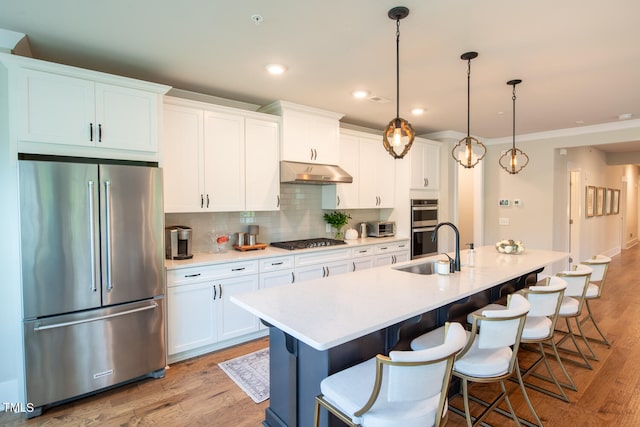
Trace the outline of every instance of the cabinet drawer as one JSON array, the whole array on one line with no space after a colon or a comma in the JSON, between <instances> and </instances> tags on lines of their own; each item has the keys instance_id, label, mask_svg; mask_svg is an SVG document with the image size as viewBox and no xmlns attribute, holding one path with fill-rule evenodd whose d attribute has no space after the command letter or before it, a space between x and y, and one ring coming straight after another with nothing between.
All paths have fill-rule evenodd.
<instances>
[{"instance_id":1,"label":"cabinet drawer","mask_svg":"<svg viewBox=\"0 0 640 427\"><path fill-rule=\"evenodd\" d=\"M258 260L253 261L237 262L220 264L171 270L167 271L167 286L170 286L182 283L188 283L194 281L232 277L258 273Z\"/></svg>"},{"instance_id":2,"label":"cabinet drawer","mask_svg":"<svg viewBox=\"0 0 640 427\"><path fill-rule=\"evenodd\" d=\"M376 245L375 250L375 254L381 254L401 251L409 249L409 241L402 241L400 242L395 242L387 244L382 244Z\"/></svg>"},{"instance_id":3,"label":"cabinet drawer","mask_svg":"<svg viewBox=\"0 0 640 427\"><path fill-rule=\"evenodd\" d=\"M351 248L345 248L345 249L321 251L319 252L315 252L298 255L295 256L295 265L296 267L336 261L349 259L351 256Z\"/></svg>"},{"instance_id":4,"label":"cabinet drawer","mask_svg":"<svg viewBox=\"0 0 640 427\"><path fill-rule=\"evenodd\" d=\"M260 261L260 272L267 272L293 268L294 264L294 256L284 256L282 257L277 257L261 259Z\"/></svg>"},{"instance_id":5,"label":"cabinet drawer","mask_svg":"<svg viewBox=\"0 0 640 427\"><path fill-rule=\"evenodd\" d=\"M369 246L364 246L356 247L352 249L352 257L354 258L358 258L366 256L369 256L374 254L374 248L376 248L373 245Z\"/></svg>"}]
</instances>

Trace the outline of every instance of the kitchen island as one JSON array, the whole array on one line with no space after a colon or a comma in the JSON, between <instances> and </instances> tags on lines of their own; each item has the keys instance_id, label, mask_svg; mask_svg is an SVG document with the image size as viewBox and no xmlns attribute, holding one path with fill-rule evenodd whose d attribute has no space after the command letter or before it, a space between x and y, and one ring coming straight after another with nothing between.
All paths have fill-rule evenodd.
<instances>
[{"instance_id":1,"label":"kitchen island","mask_svg":"<svg viewBox=\"0 0 640 427\"><path fill-rule=\"evenodd\" d=\"M520 255L499 254L493 246L477 248L474 267L463 266L462 271L447 275L422 275L399 270L402 266L432 262L438 257L426 258L392 266L381 267L321 280L317 280L233 296L232 301L259 317L270 329L271 400L264 422L265 426L312 426L314 398L319 392L320 381L333 373L380 353L386 353L397 346L403 332L426 317L430 328L454 319L446 313L452 308L461 305L480 294L484 303L497 299L502 285L510 282L520 287L526 277L556 263L561 263L568 258L568 253L539 250L530 250ZM334 425L335 421L323 418L322 425ZM564 264L557 269L568 267Z\"/></svg>"}]
</instances>

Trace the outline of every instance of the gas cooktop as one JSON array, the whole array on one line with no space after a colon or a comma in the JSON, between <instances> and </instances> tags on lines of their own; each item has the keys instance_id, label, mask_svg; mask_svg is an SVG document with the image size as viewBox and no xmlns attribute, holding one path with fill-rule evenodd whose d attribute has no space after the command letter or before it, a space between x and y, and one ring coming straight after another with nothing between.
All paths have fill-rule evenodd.
<instances>
[{"instance_id":1,"label":"gas cooktop","mask_svg":"<svg viewBox=\"0 0 640 427\"><path fill-rule=\"evenodd\" d=\"M310 239L294 240L290 241L276 242L272 242L271 246L289 250L304 249L312 248L330 246L347 244L342 240L333 239L327 238L312 238Z\"/></svg>"}]
</instances>

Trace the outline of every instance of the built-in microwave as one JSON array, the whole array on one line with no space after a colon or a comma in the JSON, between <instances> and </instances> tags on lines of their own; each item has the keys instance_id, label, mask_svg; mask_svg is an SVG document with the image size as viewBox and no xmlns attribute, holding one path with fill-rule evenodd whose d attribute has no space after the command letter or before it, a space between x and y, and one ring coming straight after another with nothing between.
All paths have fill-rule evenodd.
<instances>
[{"instance_id":1,"label":"built-in microwave","mask_svg":"<svg viewBox=\"0 0 640 427\"><path fill-rule=\"evenodd\" d=\"M396 232L396 223L392 221L378 221L367 223L367 235L370 237L386 237L395 236Z\"/></svg>"},{"instance_id":2,"label":"built-in microwave","mask_svg":"<svg viewBox=\"0 0 640 427\"><path fill-rule=\"evenodd\" d=\"M412 199L411 204L411 227L414 228L432 226L438 225L438 199Z\"/></svg>"}]
</instances>

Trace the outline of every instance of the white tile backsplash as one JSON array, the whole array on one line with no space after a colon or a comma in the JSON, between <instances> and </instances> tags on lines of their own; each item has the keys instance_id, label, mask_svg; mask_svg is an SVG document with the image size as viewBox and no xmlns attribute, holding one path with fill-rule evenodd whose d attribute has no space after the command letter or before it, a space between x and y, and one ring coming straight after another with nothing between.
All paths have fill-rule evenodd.
<instances>
[{"instance_id":1,"label":"white tile backsplash","mask_svg":"<svg viewBox=\"0 0 640 427\"><path fill-rule=\"evenodd\" d=\"M213 251L214 245L211 237L217 234L243 232L248 232L248 225L259 225L259 233L257 241L261 243L319 237L333 237L333 233L327 233L323 216L324 211L321 207L322 187L318 185L292 184L281 184L280 189L281 211L266 211L187 213L165 213L165 226L179 225L188 226L193 229L193 252L208 252ZM345 211L351 215L352 219L345 229L350 227L358 229L357 224L368 221L387 220L391 210L387 209L355 209Z\"/></svg>"}]
</instances>

